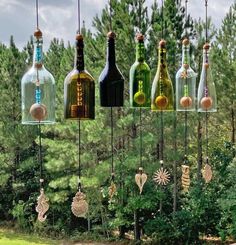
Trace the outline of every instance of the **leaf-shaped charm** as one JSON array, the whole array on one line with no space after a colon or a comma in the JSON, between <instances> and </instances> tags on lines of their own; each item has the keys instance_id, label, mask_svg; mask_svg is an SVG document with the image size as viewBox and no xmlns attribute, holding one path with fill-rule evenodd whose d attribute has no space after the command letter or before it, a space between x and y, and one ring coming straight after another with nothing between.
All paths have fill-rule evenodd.
<instances>
[{"instance_id":1,"label":"leaf-shaped charm","mask_svg":"<svg viewBox=\"0 0 236 245\"><path fill-rule=\"evenodd\" d=\"M38 213L38 219L40 222L44 222L46 220L47 216L48 215L45 215L49 208L48 199L44 193L44 189L42 188L40 191L40 195L37 200L36 212Z\"/></svg>"},{"instance_id":2,"label":"leaf-shaped charm","mask_svg":"<svg viewBox=\"0 0 236 245\"><path fill-rule=\"evenodd\" d=\"M206 183L209 183L211 180L213 176L213 174L211 166L208 164L206 164L202 172L203 176L203 179L204 177Z\"/></svg>"},{"instance_id":3,"label":"leaf-shaped charm","mask_svg":"<svg viewBox=\"0 0 236 245\"><path fill-rule=\"evenodd\" d=\"M77 217L81 217L85 218L88 211L88 204L86 200L86 196L83 192L79 191L78 191L73 199L73 201L71 207L72 213Z\"/></svg>"}]
</instances>

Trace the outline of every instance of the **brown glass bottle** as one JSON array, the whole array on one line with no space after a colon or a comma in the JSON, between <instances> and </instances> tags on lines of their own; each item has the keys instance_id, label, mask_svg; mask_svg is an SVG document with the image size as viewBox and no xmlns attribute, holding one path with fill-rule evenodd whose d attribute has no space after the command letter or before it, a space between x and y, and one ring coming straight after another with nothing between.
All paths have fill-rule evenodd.
<instances>
[{"instance_id":1,"label":"brown glass bottle","mask_svg":"<svg viewBox=\"0 0 236 245\"><path fill-rule=\"evenodd\" d=\"M90 120L95 118L95 86L94 79L84 68L84 58L83 47L84 49L83 37L80 33L76 37L76 49L74 69L68 74L65 80L64 85L64 109L66 119L73 119Z\"/></svg>"}]
</instances>

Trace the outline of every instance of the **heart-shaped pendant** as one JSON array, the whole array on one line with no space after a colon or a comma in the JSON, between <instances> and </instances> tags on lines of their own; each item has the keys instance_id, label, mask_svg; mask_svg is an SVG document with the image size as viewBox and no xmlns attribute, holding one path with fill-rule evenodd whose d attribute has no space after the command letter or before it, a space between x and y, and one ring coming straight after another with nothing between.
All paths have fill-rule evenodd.
<instances>
[{"instance_id":1,"label":"heart-shaped pendant","mask_svg":"<svg viewBox=\"0 0 236 245\"><path fill-rule=\"evenodd\" d=\"M147 180L147 176L144 172L143 174L143 168L139 168L139 174L138 172L135 176L135 181L139 188L140 192L140 194L142 193L144 184L145 184Z\"/></svg>"}]
</instances>

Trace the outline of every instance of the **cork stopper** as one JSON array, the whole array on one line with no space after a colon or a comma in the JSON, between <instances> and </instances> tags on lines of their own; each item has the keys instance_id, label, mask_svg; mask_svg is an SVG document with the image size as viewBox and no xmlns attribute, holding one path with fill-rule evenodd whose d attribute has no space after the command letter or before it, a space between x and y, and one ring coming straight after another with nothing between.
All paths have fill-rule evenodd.
<instances>
[{"instance_id":1,"label":"cork stopper","mask_svg":"<svg viewBox=\"0 0 236 245\"><path fill-rule=\"evenodd\" d=\"M83 39L83 35L79 33L76 35L76 40L78 41L82 41Z\"/></svg>"},{"instance_id":2,"label":"cork stopper","mask_svg":"<svg viewBox=\"0 0 236 245\"><path fill-rule=\"evenodd\" d=\"M209 43L205 43L203 47L203 49L208 50L210 49L210 44Z\"/></svg>"},{"instance_id":3,"label":"cork stopper","mask_svg":"<svg viewBox=\"0 0 236 245\"><path fill-rule=\"evenodd\" d=\"M136 40L140 42L144 41L144 35L143 35L140 33L139 32L136 36Z\"/></svg>"},{"instance_id":4,"label":"cork stopper","mask_svg":"<svg viewBox=\"0 0 236 245\"><path fill-rule=\"evenodd\" d=\"M108 38L112 38L115 39L116 38L116 34L114 32L110 31L111 32L108 32L107 36Z\"/></svg>"},{"instance_id":5,"label":"cork stopper","mask_svg":"<svg viewBox=\"0 0 236 245\"><path fill-rule=\"evenodd\" d=\"M182 42L182 43L184 46L188 46L190 42L189 41L186 37Z\"/></svg>"},{"instance_id":6,"label":"cork stopper","mask_svg":"<svg viewBox=\"0 0 236 245\"><path fill-rule=\"evenodd\" d=\"M166 42L163 38L159 43L159 48L165 48L166 46Z\"/></svg>"},{"instance_id":7,"label":"cork stopper","mask_svg":"<svg viewBox=\"0 0 236 245\"><path fill-rule=\"evenodd\" d=\"M34 33L34 37L38 39L42 37L42 33L40 29L36 29Z\"/></svg>"},{"instance_id":8,"label":"cork stopper","mask_svg":"<svg viewBox=\"0 0 236 245\"><path fill-rule=\"evenodd\" d=\"M139 171L142 172L143 172L143 168L141 167L139 167Z\"/></svg>"}]
</instances>

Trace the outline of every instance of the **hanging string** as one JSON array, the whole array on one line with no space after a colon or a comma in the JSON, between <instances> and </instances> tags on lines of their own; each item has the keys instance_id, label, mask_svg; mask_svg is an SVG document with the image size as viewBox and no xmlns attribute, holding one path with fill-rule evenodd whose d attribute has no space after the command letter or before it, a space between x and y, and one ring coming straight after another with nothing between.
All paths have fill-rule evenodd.
<instances>
[{"instance_id":1,"label":"hanging string","mask_svg":"<svg viewBox=\"0 0 236 245\"><path fill-rule=\"evenodd\" d=\"M207 43L208 40L208 10L207 12L208 8L207 10L208 4L208 0L205 0L205 17L206 25L205 32L206 30L205 35L205 39Z\"/></svg>"},{"instance_id":2,"label":"hanging string","mask_svg":"<svg viewBox=\"0 0 236 245\"><path fill-rule=\"evenodd\" d=\"M139 4L138 8L139 14L138 19L138 23L139 33L141 33L141 17L142 13L141 6L141 0L139 0L138 4Z\"/></svg>"},{"instance_id":3,"label":"hanging string","mask_svg":"<svg viewBox=\"0 0 236 245\"><path fill-rule=\"evenodd\" d=\"M143 167L142 158L142 147L143 149L142 144L142 109L140 106L140 167Z\"/></svg>"},{"instance_id":4,"label":"hanging string","mask_svg":"<svg viewBox=\"0 0 236 245\"><path fill-rule=\"evenodd\" d=\"M112 7L111 0L109 0L109 23L110 31L112 31Z\"/></svg>"},{"instance_id":5,"label":"hanging string","mask_svg":"<svg viewBox=\"0 0 236 245\"><path fill-rule=\"evenodd\" d=\"M161 129L160 132L160 160L163 160L164 156L164 129L163 116L163 112L161 109L161 114L160 119L161 123L160 128Z\"/></svg>"},{"instance_id":6,"label":"hanging string","mask_svg":"<svg viewBox=\"0 0 236 245\"><path fill-rule=\"evenodd\" d=\"M38 30L39 28L39 13L38 0L36 0L36 26Z\"/></svg>"},{"instance_id":7,"label":"hanging string","mask_svg":"<svg viewBox=\"0 0 236 245\"><path fill-rule=\"evenodd\" d=\"M81 127L80 118L78 121L78 191L81 191L82 186L81 185Z\"/></svg>"},{"instance_id":8,"label":"hanging string","mask_svg":"<svg viewBox=\"0 0 236 245\"><path fill-rule=\"evenodd\" d=\"M80 7L80 0L78 0L78 5L77 3L78 11L78 34L80 34L81 30L81 20Z\"/></svg>"},{"instance_id":9,"label":"hanging string","mask_svg":"<svg viewBox=\"0 0 236 245\"><path fill-rule=\"evenodd\" d=\"M161 35L162 35L161 37L163 40L164 36L164 0L162 0L161 13Z\"/></svg>"},{"instance_id":10,"label":"hanging string","mask_svg":"<svg viewBox=\"0 0 236 245\"><path fill-rule=\"evenodd\" d=\"M41 129L41 125L39 121L38 128L39 144L38 158L40 170L40 189L44 188L43 187L43 181L44 183L43 176L43 167L42 152L42 142Z\"/></svg>"},{"instance_id":11,"label":"hanging string","mask_svg":"<svg viewBox=\"0 0 236 245\"><path fill-rule=\"evenodd\" d=\"M111 167L112 179L114 182L114 141L113 143L114 138L113 133L114 135L113 129L114 129L113 114L113 109L112 106L110 111L111 127Z\"/></svg>"},{"instance_id":12,"label":"hanging string","mask_svg":"<svg viewBox=\"0 0 236 245\"><path fill-rule=\"evenodd\" d=\"M186 0L185 3L185 35L187 39L188 35L187 30L188 20L188 7L187 9L188 0Z\"/></svg>"}]
</instances>

